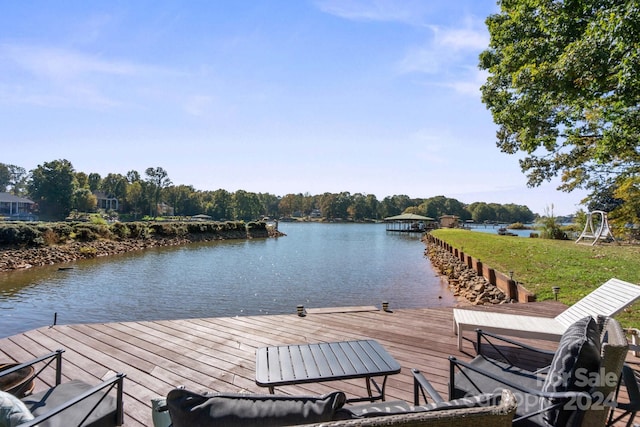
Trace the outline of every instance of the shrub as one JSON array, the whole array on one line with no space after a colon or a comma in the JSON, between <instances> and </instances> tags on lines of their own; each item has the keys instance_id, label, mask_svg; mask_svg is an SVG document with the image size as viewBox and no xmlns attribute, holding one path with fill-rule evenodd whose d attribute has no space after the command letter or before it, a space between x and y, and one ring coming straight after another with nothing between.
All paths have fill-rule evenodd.
<instances>
[{"instance_id":1,"label":"shrub","mask_svg":"<svg viewBox=\"0 0 640 427\"><path fill-rule=\"evenodd\" d=\"M39 246L45 243L41 236L41 232L38 230L36 225L25 224L21 223L10 223L0 227L0 244L11 245L24 245Z\"/></svg>"},{"instance_id":2,"label":"shrub","mask_svg":"<svg viewBox=\"0 0 640 427\"><path fill-rule=\"evenodd\" d=\"M218 223L214 222L206 222L199 221L195 222L190 222L186 223L186 228L187 232L191 234L210 233L215 233L219 230Z\"/></svg>"},{"instance_id":3,"label":"shrub","mask_svg":"<svg viewBox=\"0 0 640 427\"><path fill-rule=\"evenodd\" d=\"M125 239L129 237L131 233L131 232L127 224L119 222L115 222L117 223L112 224L110 228L111 228L111 232L118 238L121 239Z\"/></svg>"},{"instance_id":4,"label":"shrub","mask_svg":"<svg viewBox=\"0 0 640 427\"><path fill-rule=\"evenodd\" d=\"M77 240L82 241L92 241L97 240L101 238L111 238L112 236L108 226L104 225L95 224L89 223L80 223L74 226L74 232Z\"/></svg>"},{"instance_id":5,"label":"shrub","mask_svg":"<svg viewBox=\"0 0 640 427\"><path fill-rule=\"evenodd\" d=\"M150 230L154 233L161 236L169 237L178 236L182 236L187 234L187 228L184 224L178 223L154 223L149 226Z\"/></svg>"},{"instance_id":6,"label":"shrub","mask_svg":"<svg viewBox=\"0 0 640 427\"><path fill-rule=\"evenodd\" d=\"M129 236L132 238L148 238L150 230L147 223L139 222L130 222L126 224L129 231Z\"/></svg>"},{"instance_id":7,"label":"shrub","mask_svg":"<svg viewBox=\"0 0 640 427\"><path fill-rule=\"evenodd\" d=\"M525 225L520 222L516 222L511 224L506 227L508 229L523 230L528 228Z\"/></svg>"},{"instance_id":8,"label":"shrub","mask_svg":"<svg viewBox=\"0 0 640 427\"><path fill-rule=\"evenodd\" d=\"M561 229L561 227L556 218L553 214L553 206L552 204L551 209L547 209L546 215L539 220L539 224L537 228L539 228L541 232L541 238L546 239L567 240L568 238L567 233Z\"/></svg>"}]
</instances>

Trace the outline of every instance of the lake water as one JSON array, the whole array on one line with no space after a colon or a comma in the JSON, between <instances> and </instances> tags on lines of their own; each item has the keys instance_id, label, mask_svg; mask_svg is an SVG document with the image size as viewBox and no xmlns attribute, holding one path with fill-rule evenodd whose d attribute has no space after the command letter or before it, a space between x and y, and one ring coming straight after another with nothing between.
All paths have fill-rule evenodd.
<instances>
[{"instance_id":1,"label":"lake water","mask_svg":"<svg viewBox=\"0 0 640 427\"><path fill-rule=\"evenodd\" d=\"M417 234L387 232L383 224L280 223L279 229L288 236L277 238L218 242L157 249L78 262L65 266L73 269L60 270L58 265L0 274L0 336L4 337L28 330L52 324L56 312L58 324L147 320L294 313L299 303L308 308L323 307L374 305L380 307L382 301L388 301L391 309L448 306L455 305L455 299L443 281L436 275L424 253L425 247Z\"/></svg>"},{"instance_id":2,"label":"lake water","mask_svg":"<svg viewBox=\"0 0 640 427\"><path fill-rule=\"evenodd\" d=\"M473 231L483 232L493 234L498 234L499 228L508 226L506 224L500 225L468 224L464 226ZM515 234L519 237L530 237L530 233L535 233L540 234L540 230L530 229L508 229L507 231L511 233Z\"/></svg>"}]
</instances>

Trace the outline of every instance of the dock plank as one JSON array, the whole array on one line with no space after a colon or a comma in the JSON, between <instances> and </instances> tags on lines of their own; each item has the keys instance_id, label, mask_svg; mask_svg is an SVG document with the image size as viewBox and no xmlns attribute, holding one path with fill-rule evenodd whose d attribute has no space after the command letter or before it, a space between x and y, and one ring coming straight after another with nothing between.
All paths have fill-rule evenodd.
<instances>
[{"instance_id":1,"label":"dock plank","mask_svg":"<svg viewBox=\"0 0 640 427\"><path fill-rule=\"evenodd\" d=\"M174 387L185 386L196 391L245 392L266 393L267 389L255 384L255 357L257 348L269 345L340 341L372 338L379 341L402 366L401 374L389 376L386 393L388 399L412 401L413 395L411 368L419 368L442 395L446 398L449 363L447 357L453 355L464 361L473 358L473 343L466 343L464 352L457 351L457 340L452 327L452 308L395 309L386 312L373 307L357 307L353 308L308 309L305 317L294 314L251 316L224 318L203 318L131 322L60 325L40 328L0 340L0 361L22 361L64 347L64 380L78 378L97 383L108 371L127 373L124 386L125 426L151 426L151 398L165 395ZM364 383L360 379L277 387L278 394L320 394L342 389L350 397L364 394ZM565 309L564 305L554 302L507 304L489 307L467 307L476 310L488 310L553 317ZM553 342L531 341L539 346L553 348ZM473 333L466 333L465 339L473 341ZM37 383L37 389L46 387L47 383ZM637 368L639 359L629 361ZM53 373L44 378L50 380Z\"/></svg>"}]
</instances>

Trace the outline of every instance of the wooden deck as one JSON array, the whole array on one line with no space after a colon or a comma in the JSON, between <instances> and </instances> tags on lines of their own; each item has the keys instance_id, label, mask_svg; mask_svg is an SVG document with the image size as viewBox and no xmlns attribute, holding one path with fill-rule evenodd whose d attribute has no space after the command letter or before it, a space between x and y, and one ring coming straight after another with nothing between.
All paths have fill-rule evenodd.
<instances>
[{"instance_id":1,"label":"wooden deck","mask_svg":"<svg viewBox=\"0 0 640 427\"><path fill-rule=\"evenodd\" d=\"M372 308L310 310L305 317L299 317L292 306L292 314L256 316L94 324L61 325L41 328L0 340L0 361L25 361L53 350L64 348L63 380L79 378L93 383L114 372L125 372L125 426L152 426L150 399L164 395L174 387L182 385L194 390L267 393L267 389L256 386L254 377L256 348L267 345L372 338L378 340L402 365L402 373L389 377L387 385L387 399L412 401L412 380L410 368L419 368L443 396L447 396L448 366L449 354L468 361L473 355L472 341L465 341L465 352L458 352L456 337L452 330L452 308L422 309L402 309L386 312ZM346 392L348 396L363 395L364 380L345 381L280 387L275 392L284 394L320 394L338 389ZM566 307L555 302L492 306L491 310L528 314L554 316ZM554 348L552 343L539 341L540 346ZM636 364L639 359L630 356L630 361ZM466 338L473 339L471 332Z\"/></svg>"}]
</instances>

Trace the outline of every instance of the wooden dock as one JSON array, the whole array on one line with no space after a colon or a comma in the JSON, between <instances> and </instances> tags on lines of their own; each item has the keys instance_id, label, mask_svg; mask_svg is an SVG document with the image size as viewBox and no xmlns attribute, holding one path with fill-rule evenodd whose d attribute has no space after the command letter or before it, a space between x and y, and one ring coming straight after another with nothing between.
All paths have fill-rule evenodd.
<instances>
[{"instance_id":1,"label":"wooden dock","mask_svg":"<svg viewBox=\"0 0 640 427\"><path fill-rule=\"evenodd\" d=\"M150 399L166 395L174 387L183 385L195 391L243 392L266 393L266 389L255 385L255 352L258 347L279 344L318 342L371 338L379 341L402 366L402 373L389 377L387 385L387 400L399 399L411 402L413 398L411 368L419 368L442 395L446 398L449 364L447 358L450 354L467 361L473 357L472 334L466 335L464 352L458 352L456 337L452 330L452 308L420 309L392 309L387 312L372 307L311 310L303 317L297 316L292 306L292 314L218 318L209 318L93 324L60 325L37 329L0 340L0 361L24 361L60 348L64 348L63 381L78 378L94 383L114 372L125 372L125 426L152 426ZM316 395L342 389L349 396L363 395L364 380L350 380L278 388L275 393ZM557 302L493 305L490 310L529 314L554 316L567 307ZM552 343L538 341L539 346L554 348ZM637 363L640 359L630 356L630 362ZM39 389L46 384L36 384Z\"/></svg>"}]
</instances>

